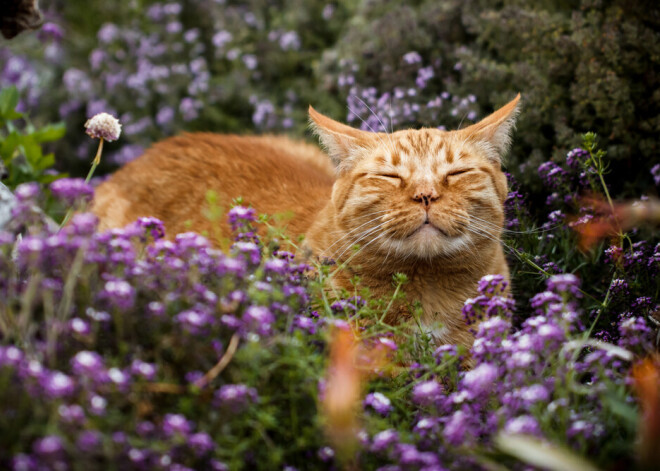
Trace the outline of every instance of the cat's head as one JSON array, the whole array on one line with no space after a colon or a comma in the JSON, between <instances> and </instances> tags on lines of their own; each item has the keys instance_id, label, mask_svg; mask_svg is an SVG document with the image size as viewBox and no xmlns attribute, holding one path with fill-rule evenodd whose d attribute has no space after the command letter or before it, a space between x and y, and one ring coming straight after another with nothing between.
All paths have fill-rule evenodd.
<instances>
[{"instance_id":1,"label":"cat's head","mask_svg":"<svg viewBox=\"0 0 660 471\"><path fill-rule=\"evenodd\" d=\"M499 239L504 218L503 204L507 194L507 181L501 169L501 161L509 147L520 98L519 94L515 99L478 123L460 130L444 131L433 129L407 130L390 133L365 132L342 124L320 114L310 107L311 124L337 167L337 179L333 187L332 200L337 224L346 237L326 255L337 257L345 247L356 243L364 248L399 258L428 259L440 256L453 257Z\"/></svg>"}]
</instances>

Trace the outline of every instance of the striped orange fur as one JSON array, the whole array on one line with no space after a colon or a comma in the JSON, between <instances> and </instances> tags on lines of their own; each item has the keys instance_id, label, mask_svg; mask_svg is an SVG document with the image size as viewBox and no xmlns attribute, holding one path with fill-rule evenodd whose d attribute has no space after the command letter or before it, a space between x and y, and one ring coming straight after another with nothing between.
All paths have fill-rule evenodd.
<instances>
[{"instance_id":1,"label":"striped orange fur","mask_svg":"<svg viewBox=\"0 0 660 471\"><path fill-rule=\"evenodd\" d=\"M520 96L474 126L450 132L433 129L408 130L391 133L373 133L357 130L323 116L310 107L311 122L330 158L309 145L274 136L246 137L205 134L188 134L161 142L117 172L97 189L93 210L101 220L101 228L120 227L140 216L154 216L162 219L170 236L187 229L214 234L210 223L202 214L206 190L213 189L224 203L241 196L259 212L272 213L292 212L288 228L291 235L305 235L305 243L315 256L347 263L348 269L338 272L331 282L336 286L350 288L350 279L357 275L374 296L390 296L393 289L392 276L404 272L410 280L403 288L407 298L388 313L388 321L395 324L410 317L410 304L420 302L423 312L421 323L439 342L471 345L472 338L460 314L464 301L476 294L477 281L488 273L509 274L500 239L504 219L503 206L508 186L500 162L508 148ZM226 224L221 229L225 237L230 233Z\"/></svg>"}]
</instances>

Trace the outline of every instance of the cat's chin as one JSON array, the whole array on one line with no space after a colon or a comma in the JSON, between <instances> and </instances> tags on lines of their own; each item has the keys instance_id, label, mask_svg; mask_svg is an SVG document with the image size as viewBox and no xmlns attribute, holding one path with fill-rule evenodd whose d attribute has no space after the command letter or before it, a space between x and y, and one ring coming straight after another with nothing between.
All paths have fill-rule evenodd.
<instances>
[{"instance_id":1,"label":"cat's chin","mask_svg":"<svg viewBox=\"0 0 660 471\"><path fill-rule=\"evenodd\" d=\"M417 229L416 231L404 239L393 239L383 243L385 250L391 251L397 255L407 258L414 257L422 259L428 259L446 256L453 256L469 248L469 235L465 234L449 235L444 231L430 224L426 224Z\"/></svg>"}]
</instances>

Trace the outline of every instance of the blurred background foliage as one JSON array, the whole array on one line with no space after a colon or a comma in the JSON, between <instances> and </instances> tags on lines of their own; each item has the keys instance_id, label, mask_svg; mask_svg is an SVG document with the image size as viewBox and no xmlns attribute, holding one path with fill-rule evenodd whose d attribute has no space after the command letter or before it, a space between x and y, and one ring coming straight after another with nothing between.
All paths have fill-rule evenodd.
<instances>
[{"instance_id":1,"label":"blurred background foliage","mask_svg":"<svg viewBox=\"0 0 660 471\"><path fill-rule=\"evenodd\" d=\"M390 129L423 126L455 128L476 121L521 92L525 103L508 169L532 189L541 187L535 169L550 155L558 156L579 142L578 134L590 130L600 135L617 178L610 182L616 194L637 195L652 188L653 181L647 169L659 161L657 136L660 129L660 7L656 1L590 0L524 2L520 0L381 1L377 0L324 2L312 0L276 1L187 0L174 3L139 0L112 2L58 0L42 4L50 24L36 34L24 34L0 47L0 87L15 83L23 92L24 106L45 122L65 120L73 131L57 153L60 167L74 174L84 173L91 150L77 131L88 116L102 110L117 113L124 124L124 138L111 148L113 155L105 170L134 158L153 141L188 129L225 132L288 132L299 137L305 134L308 103L335 118L362 125L366 129L384 126Z\"/></svg>"}]
</instances>

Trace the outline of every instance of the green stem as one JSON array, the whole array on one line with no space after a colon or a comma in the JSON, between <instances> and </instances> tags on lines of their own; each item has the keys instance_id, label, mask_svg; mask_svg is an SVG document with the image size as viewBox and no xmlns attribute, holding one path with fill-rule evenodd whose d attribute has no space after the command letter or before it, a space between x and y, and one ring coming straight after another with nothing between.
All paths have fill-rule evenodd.
<instances>
[{"instance_id":1,"label":"green stem","mask_svg":"<svg viewBox=\"0 0 660 471\"><path fill-rule=\"evenodd\" d=\"M383 322L384 319L386 315L389 311L393 304L397 296L402 285L401 281L397 285L395 290L387 306L379 320L379 322Z\"/></svg>"},{"instance_id":2,"label":"green stem","mask_svg":"<svg viewBox=\"0 0 660 471\"><path fill-rule=\"evenodd\" d=\"M100 163L101 156L103 148L104 139L100 138L99 142L99 146L97 152L93 161L90 169L85 179L86 185L90 181L97 167ZM74 212L74 208L69 208L66 214L59 227L59 230L66 225L70 219Z\"/></svg>"}]
</instances>

